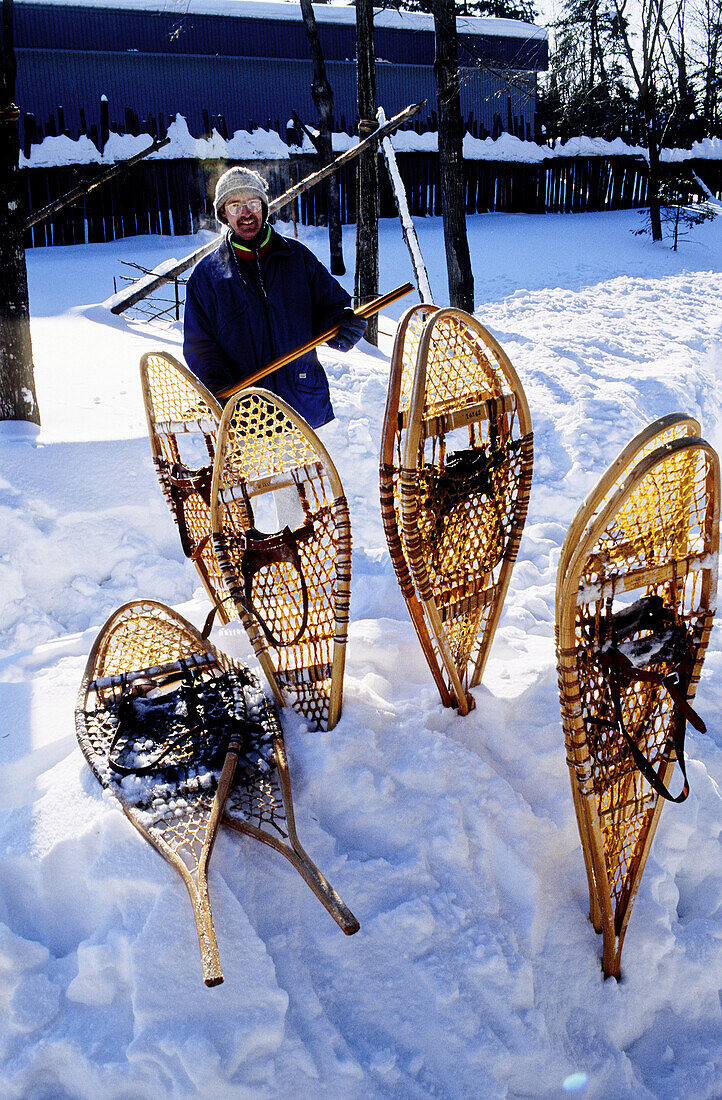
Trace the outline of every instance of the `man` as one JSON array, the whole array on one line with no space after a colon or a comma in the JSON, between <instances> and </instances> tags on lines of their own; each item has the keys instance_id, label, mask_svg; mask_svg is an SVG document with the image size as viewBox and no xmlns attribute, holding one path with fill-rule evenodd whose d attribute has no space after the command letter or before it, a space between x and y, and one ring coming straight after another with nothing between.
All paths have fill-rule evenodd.
<instances>
[{"instance_id":1,"label":"man","mask_svg":"<svg viewBox=\"0 0 722 1100\"><path fill-rule=\"evenodd\" d=\"M352 312L349 295L306 246L281 236L267 224L268 208L267 183L256 171L236 166L223 173L216 184L214 206L217 220L228 227L218 248L198 262L187 284L184 329L184 356L189 367L215 395L340 322L340 332L327 343L336 350L348 351L365 332L366 322ZM334 418L327 378L314 349L267 376L260 384L280 396L315 429Z\"/></svg>"}]
</instances>

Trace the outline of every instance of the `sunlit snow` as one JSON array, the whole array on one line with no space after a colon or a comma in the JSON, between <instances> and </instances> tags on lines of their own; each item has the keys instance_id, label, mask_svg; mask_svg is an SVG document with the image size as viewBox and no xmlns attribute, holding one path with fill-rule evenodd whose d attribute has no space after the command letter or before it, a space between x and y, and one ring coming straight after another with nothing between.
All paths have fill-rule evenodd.
<instances>
[{"instance_id":1,"label":"sunlit snow","mask_svg":"<svg viewBox=\"0 0 722 1100\"><path fill-rule=\"evenodd\" d=\"M180 327L150 328L102 309L123 258L151 267L209 238L129 238L112 244L29 250L33 349L42 426L0 423L0 760L0 1096L5 1100L332 1097L347 1100L525 1097L637 1100L722 1096L720 977L722 970L722 641L714 630L696 701L708 735L688 729L689 801L665 807L627 933L620 983L601 978L599 938L589 923L586 880L574 816L559 713L553 635L555 570L562 540L576 507L617 452L641 427L662 414L683 410L699 418L705 437L718 444L722 375L722 219L702 226L676 252L633 234L636 212L564 216L480 215L468 219L478 316L507 350L526 388L535 430L535 466L528 521L485 678L468 718L442 707L422 656L386 551L378 500L378 455L391 340L342 355L323 348L337 419L326 437L350 502L354 539L351 617L343 716L333 733L310 732L296 715L284 713L300 841L362 923L357 935L346 939L289 863L249 838L220 833L211 864L209 884L225 984L204 987L190 903L181 880L144 841L94 779L76 743L72 714L86 656L102 621L122 602L142 595L160 598L200 625L210 607L155 482L139 386L139 355L156 347L180 355ZM397 220L381 223L381 291L412 277ZM447 302L441 220L416 221L435 301ZM240 628L215 627L213 641L257 667ZM326 232L307 228L302 238L327 262ZM346 227L347 285L352 290L354 227Z\"/></svg>"}]
</instances>

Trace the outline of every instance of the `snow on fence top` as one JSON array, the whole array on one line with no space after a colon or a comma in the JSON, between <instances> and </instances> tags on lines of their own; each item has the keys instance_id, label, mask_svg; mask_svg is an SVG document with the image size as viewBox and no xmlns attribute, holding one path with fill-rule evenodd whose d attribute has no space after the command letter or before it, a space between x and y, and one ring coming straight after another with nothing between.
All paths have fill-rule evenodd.
<instances>
[{"instance_id":1,"label":"snow on fence top","mask_svg":"<svg viewBox=\"0 0 722 1100\"><path fill-rule=\"evenodd\" d=\"M148 159L207 159L241 161L288 159L292 152L299 153L299 147L290 147L275 132L258 129L251 132L238 130L226 141L215 129L209 139L192 137L184 117L177 115L167 132L171 142ZM498 162L535 163L558 157L628 156L646 157L648 151L640 146L631 146L619 139L610 142L600 138L578 137L550 148L504 133L497 140L475 138L469 134L465 135L463 150L465 159ZM130 157L146 148L153 140L149 134L136 135L111 133L102 154L86 135L75 140L65 136L49 136L31 148L29 158L20 153L20 167L36 168L81 164L111 164ZM692 145L691 149L667 149L662 151L661 160L671 162L698 159L722 160L722 138L709 138ZM421 134L407 130L395 132L391 140L395 152L438 152L437 134L433 132ZM333 135L333 150L340 153L359 139L343 133ZM311 153L315 150L305 136L300 151ZM136 0L143 4L151 0Z\"/></svg>"},{"instance_id":2,"label":"snow on fence top","mask_svg":"<svg viewBox=\"0 0 722 1100\"><path fill-rule=\"evenodd\" d=\"M172 14L177 11L179 16L196 15L241 16L248 18L302 21L301 5L287 0L121 0L28 0L23 0L23 4L38 3L66 6L102 8L157 12ZM460 34L548 39L548 32L546 28L515 20L486 17L466 17L458 16L457 29ZM422 31L434 31L433 16L425 13L375 9L374 22L376 27ZM317 4L313 6L316 22L323 24L356 24L356 9L352 5Z\"/></svg>"},{"instance_id":3,"label":"snow on fence top","mask_svg":"<svg viewBox=\"0 0 722 1100\"><path fill-rule=\"evenodd\" d=\"M239 129L226 141L215 129L210 138L195 138L190 132L185 119L178 114L166 132L171 142L148 159L173 159L270 160L289 159L290 148L276 132L258 129L250 133ZM47 167L74 164L111 164L128 158L148 147L153 139L149 134L131 135L111 132L102 154L88 136L82 135L76 140L64 135L45 137L42 142L31 145L29 158L20 153L20 167ZM308 141L308 152L313 150Z\"/></svg>"}]
</instances>

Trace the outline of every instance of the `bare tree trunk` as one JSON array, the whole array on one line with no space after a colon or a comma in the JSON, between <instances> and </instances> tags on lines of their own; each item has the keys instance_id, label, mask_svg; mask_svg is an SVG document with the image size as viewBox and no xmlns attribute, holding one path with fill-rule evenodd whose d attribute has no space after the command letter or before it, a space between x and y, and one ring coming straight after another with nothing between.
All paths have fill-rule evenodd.
<instances>
[{"instance_id":1,"label":"bare tree trunk","mask_svg":"<svg viewBox=\"0 0 722 1100\"><path fill-rule=\"evenodd\" d=\"M0 420L21 420L40 423L35 389L30 332L27 277L20 211L20 198L18 110L14 103L16 68L13 34L13 0L2 0L2 34L0 64Z\"/></svg>"},{"instance_id":2,"label":"bare tree trunk","mask_svg":"<svg viewBox=\"0 0 722 1100\"><path fill-rule=\"evenodd\" d=\"M456 21L454 0L433 0L433 11L435 30L435 70L439 116L439 164L444 234L447 263L450 301L452 305L471 313L474 308L474 284L466 232L463 151L463 126L461 114L458 71Z\"/></svg>"},{"instance_id":3,"label":"bare tree trunk","mask_svg":"<svg viewBox=\"0 0 722 1100\"><path fill-rule=\"evenodd\" d=\"M325 65L311 0L300 0L301 7L313 64L312 96L320 117L319 135L315 143L323 167L333 160L332 142L333 118L333 93L326 75ZM339 188L336 175L330 175L326 181L326 195L328 216L330 259L330 271L336 275L346 273L343 259Z\"/></svg>"},{"instance_id":4,"label":"bare tree trunk","mask_svg":"<svg viewBox=\"0 0 722 1100\"><path fill-rule=\"evenodd\" d=\"M357 242L355 284L355 295L359 305L378 295L379 277L378 242L378 148L374 146L359 157L357 176ZM358 128L361 139L377 129L376 111L375 64L373 41L373 0L356 0L357 95L359 118ZM375 346L378 342L378 324L376 315L367 322L366 339Z\"/></svg>"},{"instance_id":5,"label":"bare tree trunk","mask_svg":"<svg viewBox=\"0 0 722 1100\"><path fill-rule=\"evenodd\" d=\"M639 61L635 57L630 21L625 14L627 0L613 0L617 15L620 41L638 91L638 103L644 117L649 161L649 194L650 222L653 241L662 241L660 186L661 181L659 159L661 140L658 106L658 91L659 71L665 60L664 53L669 36L668 22L665 18L664 11L665 0L645 0L642 9ZM684 6L684 0L674 0L676 7L670 25L679 26L679 18Z\"/></svg>"},{"instance_id":6,"label":"bare tree trunk","mask_svg":"<svg viewBox=\"0 0 722 1100\"><path fill-rule=\"evenodd\" d=\"M660 166L660 141L654 104L647 100L644 104L644 111L647 130L649 188L648 199L649 203L651 232L653 241L659 241L663 240L661 216L660 187L661 183Z\"/></svg>"},{"instance_id":7,"label":"bare tree trunk","mask_svg":"<svg viewBox=\"0 0 722 1100\"><path fill-rule=\"evenodd\" d=\"M703 106L702 110L706 134L713 134L720 119L719 108L722 90L719 78L720 66L720 56L722 49L722 0L704 0L701 13L702 31L702 55L700 59L700 67L703 84Z\"/></svg>"}]
</instances>

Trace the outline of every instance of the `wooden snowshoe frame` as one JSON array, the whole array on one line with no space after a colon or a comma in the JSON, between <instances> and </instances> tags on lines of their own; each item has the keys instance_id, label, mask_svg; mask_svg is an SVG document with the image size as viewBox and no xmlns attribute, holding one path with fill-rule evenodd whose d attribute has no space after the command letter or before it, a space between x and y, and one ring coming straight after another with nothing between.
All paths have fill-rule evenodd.
<instances>
[{"instance_id":1,"label":"wooden snowshoe frame","mask_svg":"<svg viewBox=\"0 0 722 1100\"><path fill-rule=\"evenodd\" d=\"M273 732L273 751L275 767L270 773L260 777L253 769L247 770L240 763L226 804L222 824L236 831L254 838L282 854L298 872L345 934L350 936L359 930L359 922L305 851L297 837L288 761L280 723L275 707L267 704L264 725Z\"/></svg>"},{"instance_id":2,"label":"wooden snowshoe frame","mask_svg":"<svg viewBox=\"0 0 722 1100\"><path fill-rule=\"evenodd\" d=\"M235 831L246 834L280 852L293 865L347 936L357 931L359 923L301 846L296 831L289 770L282 729L275 707L266 699L255 676L202 638L197 629L174 610L152 599L131 601L114 612L100 632L89 657L78 697L76 724L78 740L91 769L104 787L110 786L133 824L182 876L191 898L199 938L205 983L212 986L223 981L207 890L207 869L219 821ZM270 766L244 744L231 745L215 790L201 788L196 795L183 791L184 807L177 806L169 818L152 821L154 806L144 807L122 799L107 763L111 732L98 714L101 708L112 707L137 679L162 681L188 667L211 677L234 669L248 686L244 690L247 714L270 747Z\"/></svg>"},{"instance_id":3,"label":"wooden snowshoe frame","mask_svg":"<svg viewBox=\"0 0 722 1100\"><path fill-rule=\"evenodd\" d=\"M719 459L711 447L694 434L699 428L693 419L677 414L654 422L625 447L576 515L562 549L557 578L556 637L560 695L567 757L590 894L590 916L596 930L603 934L603 969L606 976L619 977L624 936L664 802L637 767L615 720L615 698L608 665L599 657L612 614L642 597L659 597L685 639L685 677L679 688L688 702L693 701L713 623L716 599L719 528ZM674 741L687 722L681 706L663 686L638 679L619 687L617 698L625 729L666 787L670 784L676 760ZM653 669L662 676L676 671L662 662ZM653 631L638 630L634 639L654 638Z\"/></svg>"},{"instance_id":4,"label":"wooden snowshoe frame","mask_svg":"<svg viewBox=\"0 0 722 1100\"><path fill-rule=\"evenodd\" d=\"M620 452L579 507L564 539L557 570L555 604L557 616L562 605L562 591L567 572L569 558L576 549L584 532L588 530L603 505L625 480L637 463L660 447L678 438L699 437L701 431L699 422L685 414L675 413L659 418L642 429ZM590 918L596 930L601 931L601 917L591 859L591 848L588 842L583 841L582 846L588 883L590 906ZM572 763L568 759L573 799L579 829L585 828L579 792ZM555 629L558 650L558 625Z\"/></svg>"},{"instance_id":5,"label":"wooden snowshoe frame","mask_svg":"<svg viewBox=\"0 0 722 1100\"><path fill-rule=\"evenodd\" d=\"M456 705L462 715L474 704L467 691L480 682L501 612L525 522L532 474L533 438L528 404L517 375L503 348L479 322L461 310L421 304L406 311L399 324L393 354L382 440L380 474L382 515L392 561L423 650L445 705ZM476 469L476 477L459 477L455 470L465 464Z\"/></svg>"},{"instance_id":6,"label":"wooden snowshoe frame","mask_svg":"<svg viewBox=\"0 0 722 1100\"><path fill-rule=\"evenodd\" d=\"M220 424L213 478L211 517L214 543L223 578L279 706L291 705L316 728L332 729L340 718L350 597L351 532L348 508L341 482L330 456L310 427L289 405L267 390L249 387L225 408ZM297 543L298 567L282 562L271 563L255 572L252 584L253 614L249 614L242 574L247 532L253 530L253 512L263 495L294 489L307 530ZM261 619L272 637L258 627ZM284 643L276 646L271 638L281 639Z\"/></svg>"},{"instance_id":7,"label":"wooden snowshoe frame","mask_svg":"<svg viewBox=\"0 0 722 1100\"><path fill-rule=\"evenodd\" d=\"M443 660L435 636L430 632L421 603L416 592L400 529L400 481L401 461L418 347L424 323L440 307L424 303L411 306L402 316L398 325L391 358L390 374L382 437L380 471L380 498L382 519L392 564L421 646L444 705L453 706L456 700L447 686L443 673Z\"/></svg>"},{"instance_id":8,"label":"wooden snowshoe frame","mask_svg":"<svg viewBox=\"0 0 722 1100\"><path fill-rule=\"evenodd\" d=\"M220 403L192 373L187 367L166 352L153 352L142 355L140 367L141 383L153 461L162 491L181 535L184 552L193 560L205 590L214 605L223 600L226 594L211 538L210 508L202 493L188 489L184 490L173 484L173 471L185 467L182 442L193 436L201 438L206 455L203 466L187 469L187 474L206 480L209 491L215 453L217 433L222 411ZM219 616L224 623L237 616L231 603L224 602L218 608Z\"/></svg>"},{"instance_id":9,"label":"wooden snowshoe frame","mask_svg":"<svg viewBox=\"0 0 722 1100\"><path fill-rule=\"evenodd\" d=\"M583 533L595 519L602 506L619 487L638 462L662 446L676 439L701 436L701 428L698 420L681 413L672 413L653 421L638 433L620 452L579 507L564 539L557 570L556 593L556 606L560 604L561 588L565 576L569 558L576 549Z\"/></svg>"},{"instance_id":10,"label":"wooden snowshoe frame","mask_svg":"<svg viewBox=\"0 0 722 1100\"><path fill-rule=\"evenodd\" d=\"M207 888L207 870L217 829L236 766L237 745L230 746L221 774L210 788L183 789L181 806L169 807L170 796L154 783L137 803L127 783L119 784L107 761L116 727L109 719L123 696L130 692L139 672L146 681L195 665L195 655L212 652L197 636L193 627L169 608L151 599L126 603L112 614L98 634L89 656L79 692L76 710L76 730L79 744L95 776L104 787L109 787L136 828L182 876L191 898L201 952L204 982L211 987L223 981ZM215 658L203 674L212 677L222 665Z\"/></svg>"}]
</instances>

